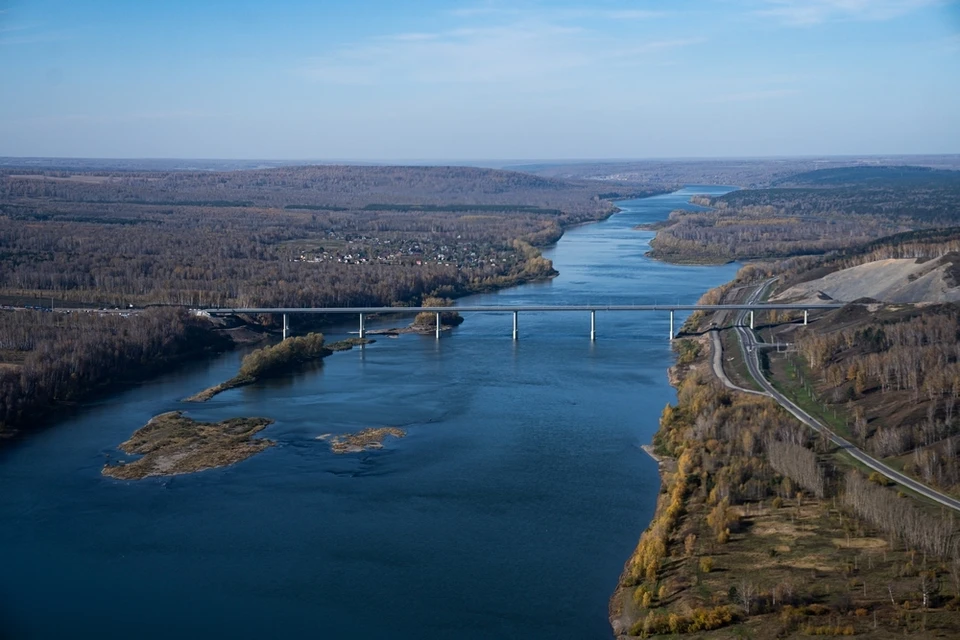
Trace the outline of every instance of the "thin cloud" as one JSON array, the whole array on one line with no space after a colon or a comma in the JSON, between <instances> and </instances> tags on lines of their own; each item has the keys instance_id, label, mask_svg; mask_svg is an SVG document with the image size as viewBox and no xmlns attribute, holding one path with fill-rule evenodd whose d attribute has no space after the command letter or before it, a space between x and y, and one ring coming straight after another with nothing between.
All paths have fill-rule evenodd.
<instances>
[{"instance_id":1,"label":"thin cloud","mask_svg":"<svg viewBox=\"0 0 960 640\"><path fill-rule=\"evenodd\" d=\"M81 125L115 124L128 123L136 123L156 121L210 119L231 117L230 114L187 109L186 110L152 111L135 112L111 115L107 114L98 114L94 115L77 113L46 116L36 116L8 121L4 124L15 126L22 126Z\"/></svg>"},{"instance_id":2,"label":"thin cloud","mask_svg":"<svg viewBox=\"0 0 960 640\"><path fill-rule=\"evenodd\" d=\"M446 14L460 18L477 18L484 17L515 18L524 17L528 19L555 20L646 20L666 17L675 14L669 11L633 9L599 9L587 6L562 9L548 9L542 8L525 10L501 5L488 4L474 7L466 7L449 10Z\"/></svg>"},{"instance_id":3,"label":"thin cloud","mask_svg":"<svg viewBox=\"0 0 960 640\"><path fill-rule=\"evenodd\" d=\"M771 89L751 91L722 95L707 100L707 102L714 103L753 102L792 96L799 94L800 90L783 88L781 89Z\"/></svg>"},{"instance_id":4,"label":"thin cloud","mask_svg":"<svg viewBox=\"0 0 960 640\"><path fill-rule=\"evenodd\" d=\"M603 16L613 19L620 20L642 20L660 18L666 17L673 14L669 12L663 11L637 10L620 10L618 11L611 11L603 12Z\"/></svg>"},{"instance_id":5,"label":"thin cloud","mask_svg":"<svg viewBox=\"0 0 960 640\"><path fill-rule=\"evenodd\" d=\"M933 5L941 4L941 0L763 0L762 7L752 12L756 15L777 20L785 25L802 27L815 25L835 20L860 21L884 21L893 19Z\"/></svg>"},{"instance_id":6,"label":"thin cloud","mask_svg":"<svg viewBox=\"0 0 960 640\"><path fill-rule=\"evenodd\" d=\"M960 34L956 34L941 41L940 49L945 52L950 53L955 53L960 52Z\"/></svg>"},{"instance_id":7,"label":"thin cloud","mask_svg":"<svg viewBox=\"0 0 960 640\"><path fill-rule=\"evenodd\" d=\"M5 45L22 45L60 41L68 39L74 36L61 30L42 30L43 25L23 24L16 24L0 27L0 46Z\"/></svg>"},{"instance_id":8,"label":"thin cloud","mask_svg":"<svg viewBox=\"0 0 960 640\"><path fill-rule=\"evenodd\" d=\"M661 51L702 43L700 38L655 40L626 45L579 27L537 22L520 22L502 26L458 28L436 33L407 33L370 39L342 48L329 55L310 59L301 72L308 77L326 83L369 85L391 82L422 83L501 83L535 79L539 81L552 77L562 77L564 73L612 61L637 61Z\"/></svg>"},{"instance_id":9,"label":"thin cloud","mask_svg":"<svg viewBox=\"0 0 960 640\"><path fill-rule=\"evenodd\" d=\"M418 41L433 40L437 38L437 34L425 33L415 33L405 33L388 36L385 38L400 41L405 41L409 42Z\"/></svg>"},{"instance_id":10,"label":"thin cloud","mask_svg":"<svg viewBox=\"0 0 960 640\"><path fill-rule=\"evenodd\" d=\"M70 39L72 37L65 34L54 32L42 33L23 35L5 37L0 35L0 46L27 45L34 44L38 44L61 41Z\"/></svg>"}]
</instances>

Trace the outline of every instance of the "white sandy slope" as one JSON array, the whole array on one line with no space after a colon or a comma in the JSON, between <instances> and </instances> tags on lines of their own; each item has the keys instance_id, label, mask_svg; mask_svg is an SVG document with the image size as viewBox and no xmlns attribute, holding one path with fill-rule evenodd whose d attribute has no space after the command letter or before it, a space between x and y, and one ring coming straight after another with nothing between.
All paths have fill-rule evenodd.
<instances>
[{"instance_id":1,"label":"white sandy slope","mask_svg":"<svg viewBox=\"0 0 960 640\"><path fill-rule=\"evenodd\" d=\"M940 259L932 260L919 264L913 259L887 259L872 262L838 271L818 279L796 285L774 297L772 301L800 303L822 301L828 297L838 301L847 302L866 297L886 302L902 303L915 302L943 302L960 301L960 287L949 287L945 273L949 266Z\"/></svg>"}]
</instances>

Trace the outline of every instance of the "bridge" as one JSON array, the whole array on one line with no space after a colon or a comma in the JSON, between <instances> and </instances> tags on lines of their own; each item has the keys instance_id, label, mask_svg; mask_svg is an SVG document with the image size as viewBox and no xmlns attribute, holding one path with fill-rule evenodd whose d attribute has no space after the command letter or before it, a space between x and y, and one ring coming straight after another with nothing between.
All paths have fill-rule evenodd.
<instances>
[{"instance_id":1,"label":"bridge","mask_svg":"<svg viewBox=\"0 0 960 640\"><path fill-rule=\"evenodd\" d=\"M295 314L359 315L359 337L366 337L365 320L367 316L378 314L409 314L436 313L436 338L440 340L441 330L440 314L447 312L468 313L513 313L513 340L519 340L519 313L524 312L590 312L590 340L596 340L596 315L597 311L610 312L669 312L670 322L670 341L675 337L674 314L678 311L749 311L750 329L754 329L754 314L758 311L804 311L804 325L807 325L809 311L843 308L844 303L789 304L766 303L749 303L745 304L707 304L599 305L551 305L422 307L331 307L309 308L214 308L197 310L196 313L213 316L274 314L283 316L283 340L289 336L289 315Z\"/></svg>"}]
</instances>

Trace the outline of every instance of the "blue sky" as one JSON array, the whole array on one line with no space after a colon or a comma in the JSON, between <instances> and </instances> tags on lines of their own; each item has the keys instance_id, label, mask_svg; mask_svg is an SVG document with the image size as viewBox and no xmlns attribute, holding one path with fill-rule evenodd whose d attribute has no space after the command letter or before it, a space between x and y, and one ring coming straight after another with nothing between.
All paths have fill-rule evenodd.
<instances>
[{"instance_id":1,"label":"blue sky","mask_svg":"<svg viewBox=\"0 0 960 640\"><path fill-rule=\"evenodd\" d=\"M960 153L960 3L956 0L580 0L477 0L230 1L0 0L0 155L29 156L322 159L361 160L574 159L920 153Z\"/></svg>"}]
</instances>

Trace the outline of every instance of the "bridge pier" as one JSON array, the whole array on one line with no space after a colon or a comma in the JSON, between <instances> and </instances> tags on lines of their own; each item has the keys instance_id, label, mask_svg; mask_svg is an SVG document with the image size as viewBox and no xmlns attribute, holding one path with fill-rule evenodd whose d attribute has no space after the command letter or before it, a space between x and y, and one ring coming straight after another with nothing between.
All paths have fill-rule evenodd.
<instances>
[{"instance_id":1,"label":"bridge pier","mask_svg":"<svg viewBox=\"0 0 960 640\"><path fill-rule=\"evenodd\" d=\"M365 320L364 313L359 313L359 337L364 339L365 335Z\"/></svg>"},{"instance_id":2,"label":"bridge pier","mask_svg":"<svg viewBox=\"0 0 960 640\"><path fill-rule=\"evenodd\" d=\"M805 309L804 312L804 318L803 322L804 326L807 326L808 324L808 310Z\"/></svg>"},{"instance_id":3,"label":"bridge pier","mask_svg":"<svg viewBox=\"0 0 960 640\"><path fill-rule=\"evenodd\" d=\"M517 342L518 339L518 311L513 311L513 324L512 339Z\"/></svg>"},{"instance_id":4,"label":"bridge pier","mask_svg":"<svg viewBox=\"0 0 960 640\"><path fill-rule=\"evenodd\" d=\"M282 314L282 340L286 340L289 336L290 332L289 327L289 319L288 314Z\"/></svg>"},{"instance_id":5,"label":"bridge pier","mask_svg":"<svg viewBox=\"0 0 960 640\"><path fill-rule=\"evenodd\" d=\"M750 328L752 331L755 327L755 317L754 310L750 309Z\"/></svg>"},{"instance_id":6,"label":"bridge pier","mask_svg":"<svg viewBox=\"0 0 960 640\"><path fill-rule=\"evenodd\" d=\"M436 319L435 336L438 341L441 336L441 316L440 312L436 312Z\"/></svg>"},{"instance_id":7,"label":"bridge pier","mask_svg":"<svg viewBox=\"0 0 960 640\"><path fill-rule=\"evenodd\" d=\"M595 342L596 338L596 326L595 319L596 311L591 309L590 316L590 340Z\"/></svg>"},{"instance_id":8,"label":"bridge pier","mask_svg":"<svg viewBox=\"0 0 960 640\"><path fill-rule=\"evenodd\" d=\"M674 310L670 310L670 331L669 340L672 342L674 338Z\"/></svg>"}]
</instances>

